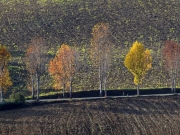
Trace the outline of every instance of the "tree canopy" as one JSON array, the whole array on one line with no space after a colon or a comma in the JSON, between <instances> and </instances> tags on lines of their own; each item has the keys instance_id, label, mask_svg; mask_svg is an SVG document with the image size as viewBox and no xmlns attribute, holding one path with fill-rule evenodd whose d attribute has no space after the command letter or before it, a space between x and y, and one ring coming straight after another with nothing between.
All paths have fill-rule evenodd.
<instances>
[{"instance_id":1,"label":"tree canopy","mask_svg":"<svg viewBox=\"0 0 180 135\"><path fill-rule=\"evenodd\" d=\"M171 87L173 92L175 93L176 83L177 78L177 74L179 70L180 58L180 45L178 44L174 41L172 41L168 40L164 42L164 45L162 51L162 57L164 65L166 70L169 74L171 79Z\"/></svg>"},{"instance_id":2,"label":"tree canopy","mask_svg":"<svg viewBox=\"0 0 180 135\"><path fill-rule=\"evenodd\" d=\"M100 94L102 97L102 85L104 85L105 95L106 96L107 96L106 87L106 83L111 60L111 51L112 45L110 41L110 34L109 25L108 23L104 23L100 22L101 23L98 23L93 27L92 32L91 46L90 55L94 68L95 66L98 70L99 78L99 84Z\"/></svg>"},{"instance_id":3,"label":"tree canopy","mask_svg":"<svg viewBox=\"0 0 180 135\"><path fill-rule=\"evenodd\" d=\"M144 77L144 76L149 69L151 69L152 65L151 66L152 62L152 58L150 52L150 50L149 49L145 49L143 44L141 42L135 41L137 42L134 42L128 53L125 58L124 64L131 73L133 74L134 78L134 82L138 87L140 83L141 84ZM139 95L139 93L136 94Z\"/></svg>"},{"instance_id":4,"label":"tree canopy","mask_svg":"<svg viewBox=\"0 0 180 135\"><path fill-rule=\"evenodd\" d=\"M65 88L69 87L71 84L71 76L72 78L74 74L76 69L75 60L75 54L74 56L75 51L67 45L65 44L63 44L59 49L55 57L51 60L50 59L49 68L49 73L53 76L54 80L54 85L52 86L56 89L60 89L63 88L63 96L64 94Z\"/></svg>"},{"instance_id":5,"label":"tree canopy","mask_svg":"<svg viewBox=\"0 0 180 135\"><path fill-rule=\"evenodd\" d=\"M3 101L3 92L9 87L13 84L12 83L9 73L8 67L8 63L11 57L11 55L8 50L7 50L5 46L1 45L0 46L0 87L1 101Z\"/></svg>"}]
</instances>

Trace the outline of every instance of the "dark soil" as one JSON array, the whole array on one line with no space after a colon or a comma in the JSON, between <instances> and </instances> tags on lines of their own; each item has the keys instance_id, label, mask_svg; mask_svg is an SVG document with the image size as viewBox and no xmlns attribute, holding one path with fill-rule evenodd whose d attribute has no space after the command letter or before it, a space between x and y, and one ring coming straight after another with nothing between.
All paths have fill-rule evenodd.
<instances>
[{"instance_id":1,"label":"dark soil","mask_svg":"<svg viewBox=\"0 0 180 135\"><path fill-rule=\"evenodd\" d=\"M37 106L31 106L24 108L14 110L2 111L0 113L0 134L3 135L124 135L128 134L137 135L143 134L144 135L154 135L158 134L169 135L179 135L180 133L179 125L180 125L180 96L167 96L165 97L139 97L127 98L105 99L91 100L81 101L48 103L49 104L41 104Z\"/></svg>"}]
</instances>

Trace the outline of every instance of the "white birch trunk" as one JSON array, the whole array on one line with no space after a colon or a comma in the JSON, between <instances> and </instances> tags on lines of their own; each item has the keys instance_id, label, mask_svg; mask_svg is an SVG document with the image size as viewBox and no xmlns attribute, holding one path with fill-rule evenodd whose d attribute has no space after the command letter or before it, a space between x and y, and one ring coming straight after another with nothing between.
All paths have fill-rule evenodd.
<instances>
[{"instance_id":1,"label":"white birch trunk","mask_svg":"<svg viewBox=\"0 0 180 135\"><path fill-rule=\"evenodd\" d=\"M106 83L107 79L106 81L107 77L107 62L108 60L106 50L105 51L106 55L105 53L104 65L104 69L103 67L104 71L103 74L104 72L103 77L104 82L102 83L104 83L104 87L105 97L107 97Z\"/></svg>"},{"instance_id":2,"label":"white birch trunk","mask_svg":"<svg viewBox=\"0 0 180 135\"><path fill-rule=\"evenodd\" d=\"M171 92L174 92L174 81L173 68L171 68Z\"/></svg>"},{"instance_id":3,"label":"white birch trunk","mask_svg":"<svg viewBox=\"0 0 180 135\"><path fill-rule=\"evenodd\" d=\"M2 65L0 74L1 76L1 81L0 92L0 96L1 100L0 101L3 102L3 85L2 87L3 83L3 69L4 69Z\"/></svg>"},{"instance_id":4,"label":"white birch trunk","mask_svg":"<svg viewBox=\"0 0 180 135\"><path fill-rule=\"evenodd\" d=\"M139 92L139 83L137 86L137 95L138 97L140 93Z\"/></svg>"},{"instance_id":5,"label":"white birch trunk","mask_svg":"<svg viewBox=\"0 0 180 135\"><path fill-rule=\"evenodd\" d=\"M173 84L174 91L174 95L176 92L176 71L175 70L173 77L174 75L173 81L174 86Z\"/></svg>"},{"instance_id":6,"label":"white birch trunk","mask_svg":"<svg viewBox=\"0 0 180 135\"><path fill-rule=\"evenodd\" d=\"M72 98L72 77L70 77L70 98Z\"/></svg>"},{"instance_id":7,"label":"white birch trunk","mask_svg":"<svg viewBox=\"0 0 180 135\"><path fill-rule=\"evenodd\" d=\"M99 67L99 86L100 92L100 96L102 96L102 80L101 71L101 67ZM100 66L101 66L101 65L100 64Z\"/></svg>"},{"instance_id":8,"label":"white birch trunk","mask_svg":"<svg viewBox=\"0 0 180 135\"><path fill-rule=\"evenodd\" d=\"M39 71L36 72L37 84L37 101L39 101L39 83L40 79L39 81L40 78L37 72Z\"/></svg>"},{"instance_id":9,"label":"white birch trunk","mask_svg":"<svg viewBox=\"0 0 180 135\"><path fill-rule=\"evenodd\" d=\"M1 102L3 102L3 90L1 88L0 92Z\"/></svg>"},{"instance_id":10,"label":"white birch trunk","mask_svg":"<svg viewBox=\"0 0 180 135\"><path fill-rule=\"evenodd\" d=\"M105 97L107 97L107 93L106 86L106 76L104 80L104 85Z\"/></svg>"},{"instance_id":11,"label":"white birch trunk","mask_svg":"<svg viewBox=\"0 0 180 135\"><path fill-rule=\"evenodd\" d=\"M65 95L65 84L63 84L63 98Z\"/></svg>"},{"instance_id":12,"label":"white birch trunk","mask_svg":"<svg viewBox=\"0 0 180 135\"><path fill-rule=\"evenodd\" d=\"M32 89L32 100L34 100L34 80L32 76L32 87L31 85Z\"/></svg>"}]
</instances>

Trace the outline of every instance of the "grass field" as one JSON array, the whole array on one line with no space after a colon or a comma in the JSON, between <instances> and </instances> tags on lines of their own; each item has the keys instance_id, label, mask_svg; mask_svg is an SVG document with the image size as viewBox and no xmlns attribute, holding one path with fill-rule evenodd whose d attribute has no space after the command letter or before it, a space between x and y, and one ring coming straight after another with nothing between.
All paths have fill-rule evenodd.
<instances>
[{"instance_id":1,"label":"grass field","mask_svg":"<svg viewBox=\"0 0 180 135\"><path fill-rule=\"evenodd\" d=\"M3 135L124 135L128 134L137 135L141 134L146 135L154 135L158 134L169 135L180 135L179 123L180 125L180 96L168 96L166 97L140 97L128 98L106 99L92 100L82 101L47 103L42 103L39 105L18 109L5 111L0 111L0 134Z\"/></svg>"},{"instance_id":2,"label":"grass field","mask_svg":"<svg viewBox=\"0 0 180 135\"><path fill-rule=\"evenodd\" d=\"M6 99L13 92L21 92L27 96L30 95L27 86L30 83L25 65L24 57L32 38L38 36L43 37L46 41L48 48L46 55L48 59L45 64L48 65L51 58L53 58L60 46L65 43L72 47L76 47L81 55L80 60L81 64L83 65L81 69L76 75L73 84L73 89L78 91L81 90L85 90L98 89L99 86L98 81L97 71L91 64L89 55L90 43L92 36L92 28L99 22L105 22L110 24L110 38L112 42L112 52L113 56L108 78L107 83L107 88L110 89L135 88L133 81L133 76L124 65L124 59L133 42L137 40L143 43L146 48L150 49L153 57L152 68L145 77L141 86L141 88L150 88L170 87L170 75L165 71L161 56L161 51L165 40L175 40L178 44L180 40L179 10L180 4L179 0L170 0L166 1L158 0L136 0L132 1L124 0L100 0L96 1L88 0L35 0L31 1L27 0L20 1L14 0L4 0L0 2L0 44L7 46L12 56L12 60L9 64L9 70L13 83L13 87L9 88L5 97ZM42 73L40 84L40 89L52 89L52 80L47 71ZM180 79L177 79L177 86L180 87Z\"/></svg>"},{"instance_id":3,"label":"grass field","mask_svg":"<svg viewBox=\"0 0 180 135\"><path fill-rule=\"evenodd\" d=\"M162 61L162 56L161 51L166 40L173 40L180 44L180 14L179 10L180 4L179 0L136 0L132 1L128 0L100 0L96 1L88 0L6 0L0 1L0 44L7 46L12 56L11 62L9 64L9 69L13 84L4 94L4 98L9 102L9 96L13 93L20 92L29 99L31 94L27 87L30 83L29 76L24 59L31 40L35 37L43 37L46 41L48 48L46 55L48 59L45 64L47 67L50 59L54 57L58 48L64 43L77 48L80 54L79 60L82 66L80 70L74 77L72 98L89 97L95 97L99 96L99 89L98 70L92 66L89 52L92 36L92 28L99 22L104 22L109 23L110 29L110 37L112 49L112 61L107 82L108 96L136 95L136 87L133 82L133 76L124 65L124 59L130 48L135 40L142 42L146 48L150 49L153 59L152 68L146 75L140 88L140 95L172 93L170 88L171 84L170 76L166 71ZM127 135L137 135L141 134L146 135L180 135L180 126L180 96L175 96L157 97L135 97L110 99L110 98L91 100L44 103L39 103L8 110L0 111L0 135ZM55 99L62 98L61 91L52 90L53 80L47 71L44 71L40 79L40 99ZM180 88L180 75L178 70L177 83L177 88ZM69 88L65 92L65 98L69 98ZM176 91L180 94L180 89Z\"/></svg>"}]
</instances>

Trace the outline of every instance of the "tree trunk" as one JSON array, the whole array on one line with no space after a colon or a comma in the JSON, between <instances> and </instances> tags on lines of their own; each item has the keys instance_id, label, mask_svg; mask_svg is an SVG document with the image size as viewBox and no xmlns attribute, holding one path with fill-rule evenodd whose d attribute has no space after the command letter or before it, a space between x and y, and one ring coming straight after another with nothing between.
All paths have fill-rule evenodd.
<instances>
[{"instance_id":1,"label":"tree trunk","mask_svg":"<svg viewBox=\"0 0 180 135\"><path fill-rule=\"evenodd\" d=\"M107 93L106 86L106 76L104 80L104 85L105 97L107 97Z\"/></svg>"},{"instance_id":2,"label":"tree trunk","mask_svg":"<svg viewBox=\"0 0 180 135\"><path fill-rule=\"evenodd\" d=\"M171 92L173 93L174 92L173 85L173 79L171 82Z\"/></svg>"},{"instance_id":3,"label":"tree trunk","mask_svg":"<svg viewBox=\"0 0 180 135\"><path fill-rule=\"evenodd\" d=\"M39 101L39 84L40 78L37 72L36 71L37 84L37 101Z\"/></svg>"},{"instance_id":4,"label":"tree trunk","mask_svg":"<svg viewBox=\"0 0 180 135\"><path fill-rule=\"evenodd\" d=\"M100 92L100 96L102 96L102 78L101 71L101 67L99 67L99 86Z\"/></svg>"},{"instance_id":5,"label":"tree trunk","mask_svg":"<svg viewBox=\"0 0 180 135\"><path fill-rule=\"evenodd\" d=\"M39 78L38 76L37 83L37 101L39 101Z\"/></svg>"},{"instance_id":6,"label":"tree trunk","mask_svg":"<svg viewBox=\"0 0 180 135\"><path fill-rule=\"evenodd\" d=\"M105 97L107 97L107 90L105 90Z\"/></svg>"},{"instance_id":7,"label":"tree trunk","mask_svg":"<svg viewBox=\"0 0 180 135\"><path fill-rule=\"evenodd\" d=\"M32 76L32 100L34 100L34 80Z\"/></svg>"},{"instance_id":8,"label":"tree trunk","mask_svg":"<svg viewBox=\"0 0 180 135\"><path fill-rule=\"evenodd\" d=\"M3 80L1 80L0 92L0 96L1 100L0 101L3 102ZM3 72L3 67L1 67L1 73L0 71L1 75L0 77L3 79L3 74L2 76Z\"/></svg>"},{"instance_id":9,"label":"tree trunk","mask_svg":"<svg viewBox=\"0 0 180 135\"><path fill-rule=\"evenodd\" d=\"M72 77L70 77L70 98L72 98Z\"/></svg>"},{"instance_id":10,"label":"tree trunk","mask_svg":"<svg viewBox=\"0 0 180 135\"><path fill-rule=\"evenodd\" d=\"M2 103L3 101L3 90L1 88L0 92L1 96L0 94L1 100Z\"/></svg>"},{"instance_id":11,"label":"tree trunk","mask_svg":"<svg viewBox=\"0 0 180 135\"><path fill-rule=\"evenodd\" d=\"M171 91L173 94L174 90L174 78L173 69L171 69Z\"/></svg>"},{"instance_id":12,"label":"tree trunk","mask_svg":"<svg viewBox=\"0 0 180 135\"><path fill-rule=\"evenodd\" d=\"M99 90L100 88L100 96L102 96L102 80L100 78Z\"/></svg>"},{"instance_id":13,"label":"tree trunk","mask_svg":"<svg viewBox=\"0 0 180 135\"><path fill-rule=\"evenodd\" d=\"M65 95L65 82L63 85L63 98Z\"/></svg>"},{"instance_id":14,"label":"tree trunk","mask_svg":"<svg viewBox=\"0 0 180 135\"><path fill-rule=\"evenodd\" d=\"M137 86L137 96L139 96L139 83Z\"/></svg>"},{"instance_id":15,"label":"tree trunk","mask_svg":"<svg viewBox=\"0 0 180 135\"><path fill-rule=\"evenodd\" d=\"M176 92L176 72L175 70L174 77L174 81L173 79L174 83L174 95Z\"/></svg>"},{"instance_id":16,"label":"tree trunk","mask_svg":"<svg viewBox=\"0 0 180 135\"><path fill-rule=\"evenodd\" d=\"M107 97L106 83L107 79L107 54L105 51L106 56L105 54L104 67L103 77L104 81L104 87L105 97ZM104 50L106 51L106 49Z\"/></svg>"},{"instance_id":17,"label":"tree trunk","mask_svg":"<svg viewBox=\"0 0 180 135\"><path fill-rule=\"evenodd\" d=\"M174 78L174 94L176 94L176 80Z\"/></svg>"}]
</instances>

